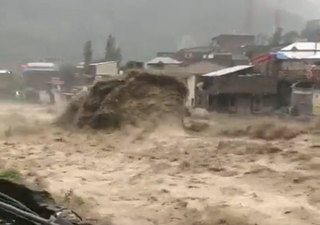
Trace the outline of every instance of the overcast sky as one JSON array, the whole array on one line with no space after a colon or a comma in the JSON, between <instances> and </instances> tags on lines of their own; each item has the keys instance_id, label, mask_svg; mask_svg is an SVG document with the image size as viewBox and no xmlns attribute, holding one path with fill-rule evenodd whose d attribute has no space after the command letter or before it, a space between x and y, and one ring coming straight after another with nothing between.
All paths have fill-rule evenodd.
<instances>
[{"instance_id":1,"label":"overcast sky","mask_svg":"<svg viewBox=\"0 0 320 225\"><path fill-rule=\"evenodd\" d=\"M2 0L0 7L0 62L14 62L24 60L32 60L44 57L60 57L72 61L82 60L82 51L84 42L92 39L95 57L102 57L107 36L111 33L116 37L126 59L148 60L158 51L168 51L177 49L181 42L194 43L201 45L207 44L215 34L233 32L244 33L244 26L246 9L245 0L121 0ZM284 13L283 25L287 30L296 29L301 29L304 23L303 18L314 18L318 13L318 8L304 0L284 0L284 8L288 11L296 13ZM255 0L254 19L254 25L255 33L260 32L271 33L274 27L274 13L277 0ZM320 6L320 0L316 4Z\"/></svg>"}]
</instances>

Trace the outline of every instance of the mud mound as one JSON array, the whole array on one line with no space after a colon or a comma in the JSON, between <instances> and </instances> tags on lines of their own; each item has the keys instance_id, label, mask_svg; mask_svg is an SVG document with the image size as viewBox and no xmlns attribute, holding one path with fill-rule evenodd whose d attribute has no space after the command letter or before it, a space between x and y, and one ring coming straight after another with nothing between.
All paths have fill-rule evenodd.
<instances>
[{"instance_id":1,"label":"mud mound","mask_svg":"<svg viewBox=\"0 0 320 225\"><path fill-rule=\"evenodd\" d=\"M72 124L80 127L88 126L95 129L118 128L126 125L155 127L159 124L170 119L170 123L179 121L181 123L184 110L184 103L187 93L187 88L184 84L173 77L162 75L155 75L144 72L132 71L123 79L116 79L97 82L89 91L86 95L72 101L62 116L57 119L58 124Z\"/></svg>"},{"instance_id":2,"label":"mud mound","mask_svg":"<svg viewBox=\"0 0 320 225\"><path fill-rule=\"evenodd\" d=\"M88 94L88 91L81 91L74 96L71 101L63 112L54 122L55 125L64 126L66 126L73 125L74 119L78 112L82 106L84 101Z\"/></svg>"}]
</instances>

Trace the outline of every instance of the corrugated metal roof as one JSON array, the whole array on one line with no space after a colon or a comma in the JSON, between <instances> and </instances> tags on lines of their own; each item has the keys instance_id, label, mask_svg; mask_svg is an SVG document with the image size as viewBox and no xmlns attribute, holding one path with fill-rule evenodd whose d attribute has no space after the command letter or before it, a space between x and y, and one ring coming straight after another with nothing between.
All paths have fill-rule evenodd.
<instances>
[{"instance_id":1,"label":"corrugated metal roof","mask_svg":"<svg viewBox=\"0 0 320 225\"><path fill-rule=\"evenodd\" d=\"M280 49L276 54L276 58L285 60L288 59L319 59L319 57L317 53L318 51L320 54L320 42L297 42Z\"/></svg>"},{"instance_id":2,"label":"corrugated metal roof","mask_svg":"<svg viewBox=\"0 0 320 225\"><path fill-rule=\"evenodd\" d=\"M44 71L46 72L49 71L50 73L50 71L54 72L55 71L59 71L59 69L51 68L25 68L21 71L24 72L39 71L39 72L41 71L45 72Z\"/></svg>"},{"instance_id":3,"label":"corrugated metal roof","mask_svg":"<svg viewBox=\"0 0 320 225\"><path fill-rule=\"evenodd\" d=\"M274 58L274 54L272 53L264 53L266 54L261 54L254 57L250 59L250 62L255 65L257 65L261 63L269 62Z\"/></svg>"},{"instance_id":4,"label":"corrugated metal roof","mask_svg":"<svg viewBox=\"0 0 320 225\"><path fill-rule=\"evenodd\" d=\"M229 74L243 70L250 68L254 67L252 66L254 65L237 65L239 66L230 67L216 71L202 75L203 76L210 77L221 76Z\"/></svg>"},{"instance_id":5,"label":"corrugated metal roof","mask_svg":"<svg viewBox=\"0 0 320 225\"><path fill-rule=\"evenodd\" d=\"M154 70L151 70L147 69L149 70L145 70L149 73L153 75L162 75L173 76L179 78L187 78L193 76L194 76L194 74L184 73L186 72L182 72L176 71L178 72L172 71L167 72L169 71Z\"/></svg>"},{"instance_id":6,"label":"corrugated metal roof","mask_svg":"<svg viewBox=\"0 0 320 225\"><path fill-rule=\"evenodd\" d=\"M320 59L320 52L318 53L317 53L308 57L308 59Z\"/></svg>"},{"instance_id":7,"label":"corrugated metal roof","mask_svg":"<svg viewBox=\"0 0 320 225\"><path fill-rule=\"evenodd\" d=\"M240 54L224 53L217 53L213 52L207 55L203 58L212 59L216 57L220 57L224 56L229 57L233 60L248 60L248 56L247 58L244 54Z\"/></svg>"},{"instance_id":8,"label":"corrugated metal roof","mask_svg":"<svg viewBox=\"0 0 320 225\"><path fill-rule=\"evenodd\" d=\"M284 52L280 51L276 54L276 58L279 59L284 59L282 60L291 59L318 59L320 58L319 54L320 54L320 50L319 49L319 53L315 52L311 51L292 51Z\"/></svg>"},{"instance_id":9,"label":"corrugated metal roof","mask_svg":"<svg viewBox=\"0 0 320 225\"><path fill-rule=\"evenodd\" d=\"M47 62L31 62L26 64L28 65L26 66L30 67L45 68L52 68L56 67L56 64L55 63Z\"/></svg>"},{"instance_id":10,"label":"corrugated metal roof","mask_svg":"<svg viewBox=\"0 0 320 225\"><path fill-rule=\"evenodd\" d=\"M221 65L220 65L216 63L212 63L207 61L199 61L201 62L194 63L189 65L185 67L182 67L182 71L185 71L186 73L195 74L201 74L208 73L214 71L220 70L226 67Z\"/></svg>"},{"instance_id":11,"label":"corrugated metal roof","mask_svg":"<svg viewBox=\"0 0 320 225\"><path fill-rule=\"evenodd\" d=\"M283 51L313 51L315 50L320 51L320 42L297 42L280 49L281 53Z\"/></svg>"},{"instance_id":12,"label":"corrugated metal roof","mask_svg":"<svg viewBox=\"0 0 320 225\"><path fill-rule=\"evenodd\" d=\"M187 52L200 53L206 53L212 51L214 47L210 46L199 46L191 48L180 49L183 51Z\"/></svg>"},{"instance_id":13,"label":"corrugated metal roof","mask_svg":"<svg viewBox=\"0 0 320 225\"><path fill-rule=\"evenodd\" d=\"M209 61L201 61L199 62L194 63L187 65L179 64L175 64L167 65L162 69L161 70L160 69L161 73L165 73L184 74L182 73L189 74L193 74L200 75L214 71L220 70L226 67ZM153 70L152 67L149 67L148 70L153 71L158 71L160 70L158 69Z\"/></svg>"},{"instance_id":14,"label":"corrugated metal roof","mask_svg":"<svg viewBox=\"0 0 320 225\"><path fill-rule=\"evenodd\" d=\"M100 65L105 64L118 63L115 61L107 61L105 62L100 62L94 63L90 63L91 66ZM80 66L84 66L85 63L83 62L81 62L77 65Z\"/></svg>"},{"instance_id":15,"label":"corrugated metal roof","mask_svg":"<svg viewBox=\"0 0 320 225\"><path fill-rule=\"evenodd\" d=\"M293 93L294 94L300 94L309 95L313 93L312 89L311 91L298 90L294 90Z\"/></svg>"},{"instance_id":16,"label":"corrugated metal roof","mask_svg":"<svg viewBox=\"0 0 320 225\"><path fill-rule=\"evenodd\" d=\"M0 74L11 74L13 73L9 70L0 70Z\"/></svg>"},{"instance_id":17,"label":"corrugated metal roof","mask_svg":"<svg viewBox=\"0 0 320 225\"><path fill-rule=\"evenodd\" d=\"M182 63L178 61L169 57L157 57L153 59L146 63L147 64L156 64L160 63L167 64L180 64Z\"/></svg>"}]
</instances>

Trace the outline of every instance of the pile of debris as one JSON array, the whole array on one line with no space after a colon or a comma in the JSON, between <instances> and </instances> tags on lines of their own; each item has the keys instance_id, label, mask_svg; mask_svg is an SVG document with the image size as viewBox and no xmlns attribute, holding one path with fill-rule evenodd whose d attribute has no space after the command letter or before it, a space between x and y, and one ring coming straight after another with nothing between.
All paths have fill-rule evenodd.
<instances>
[{"instance_id":1,"label":"pile of debris","mask_svg":"<svg viewBox=\"0 0 320 225\"><path fill-rule=\"evenodd\" d=\"M73 225L91 225L90 221L85 221L73 211L67 208L57 205L51 194L33 183L32 184L28 184L22 180L17 182L6 178L0 178L0 223L9 225L22 224L28 225L44 224L55 224L62 225L66 224Z\"/></svg>"},{"instance_id":2,"label":"pile of debris","mask_svg":"<svg viewBox=\"0 0 320 225\"><path fill-rule=\"evenodd\" d=\"M119 128L126 125L140 126L142 124L147 122L156 126L170 118L170 122L175 121L181 123L184 112L184 105L188 92L186 85L182 82L171 76L150 74L144 71L130 71L125 78L119 79L113 79L105 81L98 81L94 86L90 88L88 92L83 92L76 96L69 105L63 114L56 120L56 124L67 126L76 126L81 128L87 126L96 129Z\"/></svg>"}]
</instances>

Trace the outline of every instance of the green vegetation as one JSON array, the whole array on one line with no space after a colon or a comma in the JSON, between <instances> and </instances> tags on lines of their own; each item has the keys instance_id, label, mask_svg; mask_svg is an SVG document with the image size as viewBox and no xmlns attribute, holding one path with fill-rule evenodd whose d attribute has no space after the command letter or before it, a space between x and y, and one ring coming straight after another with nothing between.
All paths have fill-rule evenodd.
<instances>
[{"instance_id":1,"label":"green vegetation","mask_svg":"<svg viewBox=\"0 0 320 225\"><path fill-rule=\"evenodd\" d=\"M92 60L92 53L93 55L92 47L92 43L91 41L87 41L84 46L83 52L84 58L84 70L86 74L89 74L90 72L90 64Z\"/></svg>"},{"instance_id":2,"label":"green vegetation","mask_svg":"<svg viewBox=\"0 0 320 225\"><path fill-rule=\"evenodd\" d=\"M122 59L122 55L121 50L117 45L115 37L110 34L108 37L105 50L105 61L121 61Z\"/></svg>"},{"instance_id":3,"label":"green vegetation","mask_svg":"<svg viewBox=\"0 0 320 225\"><path fill-rule=\"evenodd\" d=\"M22 176L20 172L14 169L7 169L0 171L0 179L6 179L14 181L17 181L22 179Z\"/></svg>"}]
</instances>

